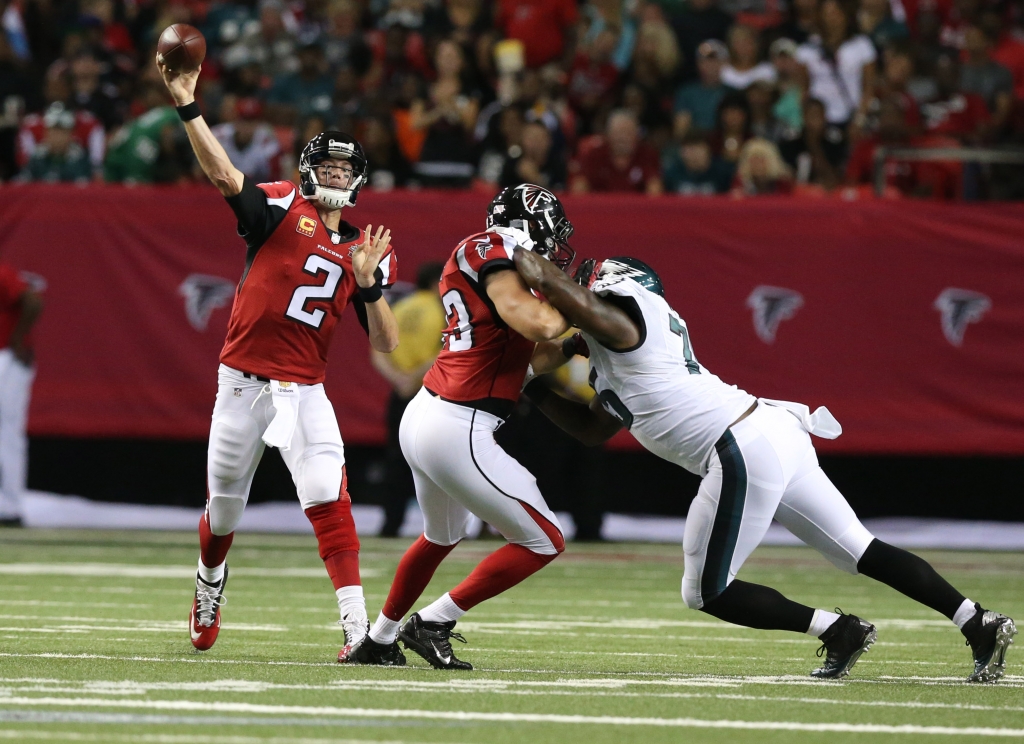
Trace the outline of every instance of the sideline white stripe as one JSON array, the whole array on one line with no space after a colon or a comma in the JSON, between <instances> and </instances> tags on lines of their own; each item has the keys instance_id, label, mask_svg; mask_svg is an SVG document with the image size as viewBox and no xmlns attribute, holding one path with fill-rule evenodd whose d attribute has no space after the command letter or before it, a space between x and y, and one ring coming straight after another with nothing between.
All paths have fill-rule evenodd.
<instances>
[{"instance_id":1,"label":"sideline white stripe","mask_svg":"<svg viewBox=\"0 0 1024 744\"><path fill-rule=\"evenodd\" d=\"M137 565L110 563L0 563L0 575L51 575L74 576L106 576L122 578L195 578L196 567L175 565ZM326 570L321 567L271 568L249 567L231 568L231 575L235 577L258 578L264 577L281 578L321 578L326 576ZM377 570L360 568L360 576L366 578L377 577L381 573Z\"/></svg>"},{"instance_id":2,"label":"sideline white stripe","mask_svg":"<svg viewBox=\"0 0 1024 744\"><path fill-rule=\"evenodd\" d=\"M810 723L779 721L706 720L689 718L668 718L491 712L353 708L339 708L320 706L295 706L179 700L123 700L117 701L89 698L39 698L12 697L0 699L0 705L38 705L74 707L108 707L163 710L178 710L323 716L337 716L341 718L383 718L470 721L493 723L546 723L576 725L585 724L613 726L640 726L715 729L895 734L1011 737L1024 738L1024 729L973 727L831 723Z\"/></svg>"}]
</instances>

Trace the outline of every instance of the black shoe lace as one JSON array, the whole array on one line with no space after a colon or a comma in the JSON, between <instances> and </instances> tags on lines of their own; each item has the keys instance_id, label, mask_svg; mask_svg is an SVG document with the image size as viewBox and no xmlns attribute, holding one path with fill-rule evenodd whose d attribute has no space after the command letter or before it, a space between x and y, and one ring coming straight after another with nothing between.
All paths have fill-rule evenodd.
<instances>
[{"instance_id":1,"label":"black shoe lace","mask_svg":"<svg viewBox=\"0 0 1024 744\"><path fill-rule=\"evenodd\" d=\"M461 634L453 632L450 632L449 637L458 641L465 644L469 642Z\"/></svg>"}]
</instances>

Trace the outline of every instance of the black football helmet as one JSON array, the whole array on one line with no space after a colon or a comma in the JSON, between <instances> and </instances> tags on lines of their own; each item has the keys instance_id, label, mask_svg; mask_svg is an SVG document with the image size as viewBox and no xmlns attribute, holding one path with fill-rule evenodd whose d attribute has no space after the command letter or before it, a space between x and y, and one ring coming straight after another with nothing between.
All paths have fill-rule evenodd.
<instances>
[{"instance_id":1,"label":"black football helmet","mask_svg":"<svg viewBox=\"0 0 1024 744\"><path fill-rule=\"evenodd\" d=\"M340 131L325 131L312 138L303 149L299 159L300 193L306 199L316 201L328 209L339 209L343 207L355 205L358 193L367 180L367 161L363 148L355 139ZM353 168L352 179L347 189L332 188L318 182L314 168L327 158L347 160Z\"/></svg>"},{"instance_id":2,"label":"black football helmet","mask_svg":"<svg viewBox=\"0 0 1024 744\"><path fill-rule=\"evenodd\" d=\"M647 290L664 298L664 290L660 278L653 268L641 260L630 257L613 257L600 261L593 259L587 259L582 262L573 275L573 279L582 286L596 291L627 278L635 281Z\"/></svg>"},{"instance_id":3,"label":"black football helmet","mask_svg":"<svg viewBox=\"0 0 1024 744\"><path fill-rule=\"evenodd\" d=\"M547 258L564 271L575 259L575 251L566 243L575 229L565 215L564 209L558 198L549 190L533 184L523 184L518 186L504 188L488 205L487 227L501 226L514 228L526 232L535 243L533 251Z\"/></svg>"}]
</instances>

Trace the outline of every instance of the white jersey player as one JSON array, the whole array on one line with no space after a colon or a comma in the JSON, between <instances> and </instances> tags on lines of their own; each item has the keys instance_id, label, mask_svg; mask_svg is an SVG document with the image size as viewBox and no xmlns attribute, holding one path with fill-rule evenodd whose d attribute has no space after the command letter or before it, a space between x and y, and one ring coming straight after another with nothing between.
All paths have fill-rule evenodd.
<instances>
[{"instance_id":1,"label":"white jersey player","mask_svg":"<svg viewBox=\"0 0 1024 744\"><path fill-rule=\"evenodd\" d=\"M1004 673L1006 651L1017 631L1011 618L985 610L958 592L921 558L873 538L820 467L809 434L835 438L842 430L825 407L813 413L800 404L759 399L719 379L696 361L686 324L664 299L660 277L642 261L626 257L584 262L576 273L577 284L518 249L514 260L523 279L580 329L590 351L592 384L598 394L588 407L553 394L538 378L524 392L558 425L584 442L597 445L625 426L649 451L704 477L689 510L684 535L685 570L681 590L687 606L726 621L750 627L804 632L821 639L828 656L812 676L829 679L843 677L877 637L874 626L855 616L819 610L793 602L771 588L734 579L741 566L762 539L774 518L844 571L865 574L946 615L962 630L972 648L975 666L971 681L994 682Z\"/></svg>"}]
</instances>

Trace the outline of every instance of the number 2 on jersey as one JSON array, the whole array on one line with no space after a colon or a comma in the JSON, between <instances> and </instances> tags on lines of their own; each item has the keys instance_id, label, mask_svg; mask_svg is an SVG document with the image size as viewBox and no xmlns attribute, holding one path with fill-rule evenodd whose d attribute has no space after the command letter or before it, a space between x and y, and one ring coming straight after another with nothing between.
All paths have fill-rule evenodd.
<instances>
[{"instance_id":1,"label":"number 2 on jersey","mask_svg":"<svg viewBox=\"0 0 1024 744\"><path fill-rule=\"evenodd\" d=\"M342 267L314 253L307 258L303 268L304 272L316 277L323 273L327 275L323 285L302 285L295 289L285 313L286 317L318 330L326 314L324 310L318 308L310 312L305 309L307 303L314 300L333 301L339 284L344 272Z\"/></svg>"},{"instance_id":2,"label":"number 2 on jersey","mask_svg":"<svg viewBox=\"0 0 1024 744\"><path fill-rule=\"evenodd\" d=\"M447 321L447 326L443 334L443 349L455 352L468 350L473 347L472 324L472 319L461 292L455 288L442 295L442 301Z\"/></svg>"},{"instance_id":3,"label":"number 2 on jersey","mask_svg":"<svg viewBox=\"0 0 1024 744\"><path fill-rule=\"evenodd\" d=\"M670 314L670 331L676 335L682 338L684 346L684 354L685 364L690 374L700 374L700 369L699 364L693 355L687 329L685 324L676 314Z\"/></svg>"}]
</instances>

